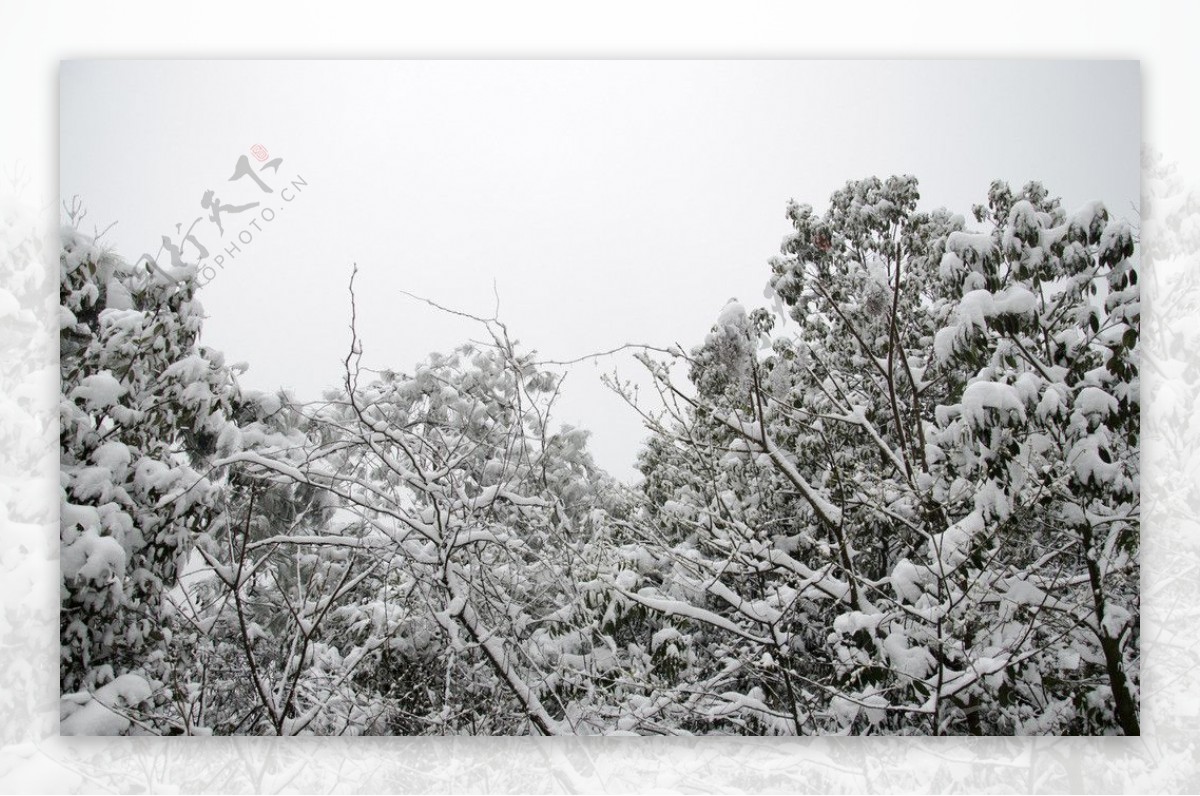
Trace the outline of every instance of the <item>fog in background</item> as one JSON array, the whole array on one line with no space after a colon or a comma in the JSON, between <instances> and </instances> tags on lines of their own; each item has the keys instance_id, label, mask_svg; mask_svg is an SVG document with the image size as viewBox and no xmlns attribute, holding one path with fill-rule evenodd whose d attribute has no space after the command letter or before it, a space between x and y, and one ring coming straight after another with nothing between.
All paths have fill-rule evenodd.
<instances>
[{"instance_id":1,"label":"fog in background","mask_svg":"<svg viewBox=\"0 0 1200 796\"><path fill-rule=\"evenodd\" d=\"M830 193L850 179L911 172L921 180L922 207L946 206L965 215L997 177L1015 185L1041 179L1070 209L1094 198L1135 222L1140 180L1140 76L1137 62L474 61L308 62L70 61L61 66L60 188L64 200L78 195L88 211L83 230L112 226L102 239L128 259L158 254L160 239L208 214L200 200L210 188L225 205L261 204L250 211L223 214L224 236L205 218L193 230L212 257L238 245L199 296L209 316L202 341L251 366L242 384L261 389L285 387L310 400L340 381L349 341L348 279L357 262L358 321L366 366L407 371L431 351L447 351L483 330L403 297L403 290L476 314L491 315L498 290L501 317L523 344L548 359L567 359L629 343L698 345L728 298L759 306L771 257L790 228L783 214L789 197L823 209ZM624 353L572 368L557 408L557 421L592 429L593 455L614 475L629 480L643 431L636 414L599 382L603 371L638 376L641 367ZM241 155L256 169L255 144L283 162L261 176L275 191L265 195L247 178L228 181Z\"/></svg>"}]
</instances>

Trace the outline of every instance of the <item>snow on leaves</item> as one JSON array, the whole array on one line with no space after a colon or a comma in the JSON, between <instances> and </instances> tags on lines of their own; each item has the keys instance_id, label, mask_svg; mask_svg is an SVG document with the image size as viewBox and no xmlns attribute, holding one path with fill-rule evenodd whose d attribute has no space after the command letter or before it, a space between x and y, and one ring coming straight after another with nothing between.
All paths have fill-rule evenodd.
<instances>
[{"instance_id":1,"label":"snow on leaves","mask_svg":"<svg viewBox=\"0 0 1200 796\"><path fill-rule=\"evenodd\" d=\"M226 422L236 403L235 384L218 355L204 353L196 344L201 311L186 284L163 288L147 273L134 271L70 228L64 228L60 262L61 372L60 436L61 442L62 682L64 691L94 692L98 697L114 685L142 677L152 650L162 642L161 601L195 538L209 522L215 490L202 472L206 443ZM96 725L87 717L96 712L85 706L75 724ZM185 374L174 369L184 359L194 363Z\"/></svg>"},{"instance_id":2,"label":"snow on leaves","mask_svg":"<svg viewBox=\"0 0 1200 796\"><path fill-rule=\"evenodd\" d=\"M983 228L969 231L958 215L916 212L916 180L897 177L848 183L821 217L805 204L788 208L795 230L775 260L768 295L787 307L799 328L789 336L774 336L769 357L754 355L752 332L736 347L725 315L691 358L694 393L661 378L670 420L654 430L671 440L643 464L650 492L666 508L648 514L672 525L689 520L695 531L660 555L681 557L684 545L722 574L720 615L703 623L747 640L742 666L768 653L775 661L771 705L829 705L824 713L793 714L795 732L1024 732L1047 709L1061 722L1045 732L1136 732L1137 647L1127 617L1136 611L1137 483L1137 272L1130 228L1094 202L1069 215L1036 183L1017 193L997 182L974 215ZM1079 675L1055 670L1070 650L1085 650L1103 700L1067 688ZM743 609L758 592L788 586L793 597L768 618ZM799 659L772 638L796 639L813 622L834 631L808 640ZM841 583L838 600L823 602L812 591L811 573ZM1099 533L1109 517L1122 531Z\"/></svg>"}]
</instances>

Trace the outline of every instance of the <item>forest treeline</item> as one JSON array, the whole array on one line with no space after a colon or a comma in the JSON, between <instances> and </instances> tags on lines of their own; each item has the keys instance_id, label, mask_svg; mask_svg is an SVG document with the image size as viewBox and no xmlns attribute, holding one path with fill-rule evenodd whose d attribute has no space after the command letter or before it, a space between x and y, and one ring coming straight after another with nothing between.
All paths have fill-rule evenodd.
<instances>
[{"instance_id":1,"label":"forest treeline","mask_svg":"<svg viewBox=\"0 0 1200 796\"><path fill-rule=\"evenodd\" d=\"M996 181L969 215L918 210L918 181L904 176L847 182L822 211L794 202L786 209L792 230L768 268L770 308L728 304L697 348L646 348L638 355L657 394L609 380L647 427L634 487L608 477L589 456L586 432L549 421L562 374L518 346L500 318L477 318L488 339L431 357L407 371L367 371L358 337L348 339L343 384L314 403L240 387L241 367L203 345L194 269L132 266L69 225L60 251L61 635L62 732L70 734L1139 734L1139 290L1136 230L1096 202L1069 212L1037 182L1016 190Z\"/></svg>"}]
</instances>

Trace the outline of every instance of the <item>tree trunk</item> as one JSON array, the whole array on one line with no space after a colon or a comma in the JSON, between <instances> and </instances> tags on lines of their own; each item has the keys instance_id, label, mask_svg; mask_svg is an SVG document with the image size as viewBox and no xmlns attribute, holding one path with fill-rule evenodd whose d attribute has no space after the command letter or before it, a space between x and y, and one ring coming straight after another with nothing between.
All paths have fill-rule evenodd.
<instances>
[{"instance_id":1,"label":"tree trunk","mask_svg":"<svg viewBox=\"0 0 1200 796\"><path fill-rule=\"evenodd\" d=\"M1140 735L1140 728L1137 705L1130 690L1124 668L1118 638L1113 638L1105 627L1105 601L1102 589L1100 569L1092 550L1093 537L1090 525L1085 523L1082 532L1084 553L1095 610L1098 636L1104 656L1118 722L1125 734L1132 736Z\"/></svg>"}]
</instances>

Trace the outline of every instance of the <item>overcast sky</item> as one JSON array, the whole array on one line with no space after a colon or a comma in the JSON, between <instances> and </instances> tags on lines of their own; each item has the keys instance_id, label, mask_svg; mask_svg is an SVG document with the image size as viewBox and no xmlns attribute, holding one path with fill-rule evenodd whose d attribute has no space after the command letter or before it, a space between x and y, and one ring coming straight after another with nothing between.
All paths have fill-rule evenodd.
<instances>
[{"instance_id":1,"label":"overcast sky","mask_svg":"<svg viewBox=\"0 0 1200 796\"><path fill-rule=\"evenodd\" d=\"M259 388L287 387L307 399L338 383L349 341L347 284L353 262L358 264L359 325L366 365L406 371L431 351L447 351L480 331L403 297L399 291L418 293L469 312L491 314L497 284L502 317L524 344L551 359L566 359L629 342L697 344L731 296L757 306L787 224L783 213L789 197L820 207L848 179L910 172L920 178L923 207L945 206L966 214L997 177L1015 185L1038 178L1070 208L1100 198L1115 212L1134 217L1140 181L1140 76L1137 62L865 62L735 61L162 62L72 61L61 68L60 187L64 200L78 194L89 211L84 230L118 223L103 238L128 259L158 252L160 239L204 216L192 231L213 258L238 245L199 295L208 315L203 342L251 365L242 383ZM614 475L629 479L642 432L637 416L599 383L603 371L635 376L639 366L623 355L572 369L557 411L559 420L593 430L593 453ZM210 189L225 207L258 206L222 212L223 236L200 203ZM272 193L264 193L249 175L229 181L241 156Z\"/></svg>"}]
</instances>

